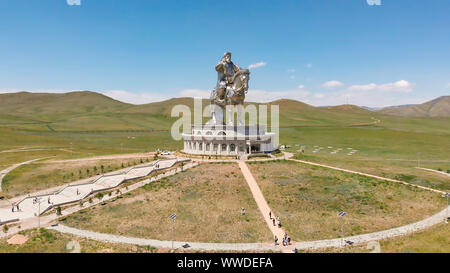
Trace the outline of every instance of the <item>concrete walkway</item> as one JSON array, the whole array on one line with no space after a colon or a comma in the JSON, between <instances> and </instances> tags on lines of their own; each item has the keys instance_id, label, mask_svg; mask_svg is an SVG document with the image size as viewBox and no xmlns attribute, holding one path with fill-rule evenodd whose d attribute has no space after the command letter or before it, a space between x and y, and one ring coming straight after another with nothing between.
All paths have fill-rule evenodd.
<instances>
[{"instance_id":1,"label":"concrete walkway","mask_svg":"<svg viewBox=\"0 0 450 273\"><path fill-rule=\"evenodd\" d=\"M10 208L0 208L0 223L5 222L13 222L35 217L54 207L60 206L72 203L78 202L95 193L107 190L112 189L127 181L147 176L155 171L167 169L173 166L180 161L177 159L171 159L167 160L161 160L157 161L152 164L148 164L138 167L134 167L125 172L108 175L103 175L95 180L82 184L74 184L67 186L56 192L35 196L29 196L14 204L19 206L19 211L14 207L14 211Z\"/></svg>"},{"instance_id":2,"label":"concrete walkway","mask_svg":"<svg viewBox=\"0 0 450 273\"><path fill-rule=\"evenodd\" d=\"M376 241L380 240L409 234L423 230L437 224L441 223L447 218L449 206L440 212L430 217L415 223L410 224L403 226L382 231L359 235L347 237L344 238L345 241L350 241L357 244L367 243L371 241ZM317 241L301 242L296 243L295 246L298 249L303 249L308 250L329 248L336 247L342 247L342 238L335 238L337 239L321 240Z\"/></svg>"},{"instance_id":3,"label":"concrete walkway","mask_svg":"<svg viewBox=\"0 0 450 273\"><path fill-rule=\"evenodd\" d=\"M57 219L71 214L76 212L102 203L132 191L153 182L191 168L196 166L199 164L194 162L184 165L183 169L179 168L173 169L165 172L153 177L141 181L120 189L118 192L116 191L111 192L111 195L105 195L100 199L96 198L92 198L92 203L87 201L82 203L82 205L77 205L71 206L63 210L62 211L60 216L58 216L54 213L49 215L45 215L45 216L20 219L20 228L17 226L11 227L7 234L0 231L0 238L6 237L16 233L20 231L20 230L24 230L38 227L39 226L48 228L52 222Z\"/></svg>"},{"instance_id":4,"label":"concrete walkway","mask_svg":"<svg viewBox=\"0 0 450 273\"><path fill-rule=\"evenodd\" d=\"M62 225L59 225L48 228L64 233L72 234L76 236L90 239L104 242L117 243L121 243L145 246L152 246L158 248L165 248L169 249L172 248L172 241L165 241L130 237L101 233L73 228ZM280 250L270 243L212 243L188 242L174 241L174 249L180 248L187 243L190 247L188 249L189 250L218 251L278 251Z\"/></svg>"},{"instance_id":5,"label":"concrete walkway","mask_svg":"<svg viewBox=\"0 0 450 273\"><path fill-rule=\"evenodd\" d=\"M279 245L278 244L278 248L284 252L293 252L291 246L282 246L282 240L285 234L285 231L277 226L277 222L275 220L275 227L273 224L273 218L276 218L276 215L274 215L262 193L257 183L247 165L244 161L239 161L238 163L244 177L247 182L256 203L266 223L274 236L277 236ZM271 211L272 213L272 218L268 218Z\"/></svg>"},{"instance_id":6,"label":"concrete walkway","mask_svg":"<svg viewBox=\"0 0 450 273\"><path fill-rule=\"evenodd\" d=\"M275 251L292 252L294 248L301 250L309 250L344 247L342 238L300 242L295 243L291 246L287 247L274 246L273 243L210 243L188 242L174 241L174 248L181 248L184 244L189 244L189 249L195 250L212 251ZM440 212L430 217L418 222L395 228L378 232L346 237L343 240L350 241L356 244L360 244L406 235L423 230L437 224L441 223L448 214L448 207ZM121 243L150 246L161 248L171 248L173 241L165 241L130 237L101 233L73 228L62 225L48 227L48 228L64 233L66 233L81 237L104 242L117 243Z\"/></svg>"},{"instance_id":7,"label":"concrete walkway","mask_svg":"<svg viewBox=\"0 0 450 273\"><path fill-rule=\"evenodd\" d=\"M12 165L12 166L8 168L1 171L0 172L0 193L2 190L2 185L3 179L8 173L17 168L23 165L25 165L36 161L45 159L51 157L46 157L44 158L40 158L27 161Z\"/></svg>"}]
</instances>

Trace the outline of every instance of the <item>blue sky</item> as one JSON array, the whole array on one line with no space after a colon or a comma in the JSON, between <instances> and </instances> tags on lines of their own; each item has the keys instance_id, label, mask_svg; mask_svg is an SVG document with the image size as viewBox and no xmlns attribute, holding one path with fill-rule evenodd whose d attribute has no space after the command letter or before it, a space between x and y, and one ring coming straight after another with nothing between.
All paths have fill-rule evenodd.
<instances>
[{"instance_id":1,"label":"blue sky","mask_svg":"<svg viewBox=\"0 0 450 273\"><path fill-rule=\"evenodd\" d=\"M381 106L421 102L450 93L450 0L381 0L381 5L368 5L366 0L220 1L81 0L81 5L68 5L66 0L0 0L0 92L16 92L22 90L34 92L64 92L74 90L90 90L100 92L126 102L143 103L181 96L206 96L215 85L217 77L214 67L225 51L233 52L233 61L242 67L252 66L248 101L266 101L281 98L292 98L316 105L333 105L347 103L370 106Z\"/></svg>"}]
</instances>

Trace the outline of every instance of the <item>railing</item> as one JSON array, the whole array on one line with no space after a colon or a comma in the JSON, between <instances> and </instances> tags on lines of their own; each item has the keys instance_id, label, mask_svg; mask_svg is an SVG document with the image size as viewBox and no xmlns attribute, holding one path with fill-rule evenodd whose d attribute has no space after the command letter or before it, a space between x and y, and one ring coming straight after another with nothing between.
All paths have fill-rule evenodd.
<instances>
[{"instance_id":1,"label":"railing","mask_svg":"<svg viewBox=\"0 0 450 273\"><path fill-rule=\"evenodd\" d=\"M58 203L52 203L46 208L39 212L42 214L56 206L60 206L80 201L92 194L103 191L112 189L117 187L125 182L150 175L154 171L164 170L172 167L178 163L183 162L190 161L190 159L185 159L179 160L177 159L169 166L162 168L155 169L155 168L152 169L147 173L143 175L125 179L126 174L135 169L146 168L154 166L158 163L158 164L165 161L170 161L174 159L168 159L166 160L159 160L151 164L143 166L134 167L125 172L118 173L114 174L103 175L92 181L87 182L74 185L68 185L57 191L53 193L30 196L24 198L16 204L20 205L23 202L28 199L32 199L45 196L55 196L57 195L66 189L70 187L77 187L91 184L93 185L102 178L120 175L125 175L121 181L116 184L118 185L102 188L104 189L93 190L75 199Z\"/></svg>"}]
</instances>

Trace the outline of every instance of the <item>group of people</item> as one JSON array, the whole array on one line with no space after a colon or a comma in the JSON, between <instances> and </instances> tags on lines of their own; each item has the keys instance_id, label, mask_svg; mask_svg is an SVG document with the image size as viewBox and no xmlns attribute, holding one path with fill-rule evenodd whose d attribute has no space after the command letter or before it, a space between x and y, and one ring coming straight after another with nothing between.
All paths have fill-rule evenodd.
<instances>
[{"instance_id":1,"label":"group of people","mask_svg":"<svg viewBox=\"0 0 450 273\"><path fill-rule=\"evenodd\" d=\"M273 226L277 225L279 229L280 228L282 227L281 221L281 219L279 216L275 217L271 217L273 216L271 211L269 211L269 218L272 220ZM282 245L284 246L291 245L291 238L285 233L282 240ZM279 240L277 236L275 235L274 239L275 245L278 245L278 240Z\"/></svg>"},{"instance_id":2,"label":"group of people","mask_svg":"<svg viewBox=\"0 0 450 273\"><path fill-rule=\"evenodd\" d=\"M284 246L291 245L291 238L285 233L282 240L282 245ZM275 245L278 245L278 238L275 234L274 241Z\"/></svg>"},{"instance_id":3,"label":"group of people","mask_svg":"<svg viewBox=\"0 0 450 273\"><path fill-rule=\"evenodd\" d=\"M12 212L13 212L17 211L14 209L16 208L18 212L20 211L19 206L18 204L12 204Z\"/></svg>"},{"instance_id":4,"label":"group of people","mask_svg":"<svg viewBox=\"0 0 450 273\"><path fill-rule=\"evenodd\" d=\"M281 219L278 215L275 219L275 217L272 218L272 213L273 212L269 211L269 217L272 221L273 222L273 226L275 226L277 223L277 225L280 229L282 225L281 224Z\"/></svg>"}]
</instances>

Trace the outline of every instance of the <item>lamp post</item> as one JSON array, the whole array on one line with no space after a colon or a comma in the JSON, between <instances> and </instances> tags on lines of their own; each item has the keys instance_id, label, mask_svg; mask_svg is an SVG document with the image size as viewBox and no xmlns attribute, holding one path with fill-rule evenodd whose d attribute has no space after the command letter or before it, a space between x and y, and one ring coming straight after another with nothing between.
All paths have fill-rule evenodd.
<instances>
[{"instance_id":1,"label":"lamp post","mask_svg":"<svg viewBox=\"0 0 450 273\"><path fill-rule=\"evenodd\" d=\"M175 220L177 216L177 214L173 213L175 214L170 215L169 217L172 221L172 250L174 250L174 230Z\"/></svg>"},{"instance_id":2,"label":"lamp post","mask_svg":"<svg viewBox=\"0 0 450 273\"><path fill-rule=\"evenodd\" d=\"M40 230L40 209L41 199L40 197L36 197L36 201L38 204L38 230Z\"/></svg>"},{"instance_id":3,"label":"lamp post","mask_svg":"<svg viewBox=\"0 0 450 273\"><path fill-rule=\"evenodd\" d=\"M342 244L341 242L342 246L346 245L344 243L344 216L345 216L348 214L344 211L342 211L338 213L338 218L339 216L342 220L341 228L342 236L342 242L341 240Z\"/></svg>"},{"instance_id":4,"label":"lamp post","mask_svg":"<svg viewBox=\"0 0 450 273\"><path fill-rule=\"evenodd\" d=\"M446 215L445 219L445 223L448 223L448 221L450 217L449 216L449 212L448 214L449 210L448 208L449 206L449 201L450 193L448 192L447 192L442 196L447 199Z\"/></svg>"}]
</instances>

